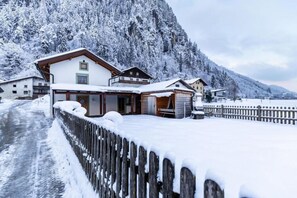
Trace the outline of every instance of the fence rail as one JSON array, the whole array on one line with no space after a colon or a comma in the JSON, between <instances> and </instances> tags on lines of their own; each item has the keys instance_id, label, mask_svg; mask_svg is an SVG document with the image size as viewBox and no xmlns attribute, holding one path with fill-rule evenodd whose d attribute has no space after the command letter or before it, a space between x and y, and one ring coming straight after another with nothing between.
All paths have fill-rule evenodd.
<instances>
[{"instance_id":1,"label":"fence rail","mask_svg":"<svg viewBox=\"0 0 297 198\"><path fill-rule=\"evenodd\" d=\"M186 167L182 167L180 171L180 192L174 192L173 185L175 174L175 164L169 158L164 158L162 164L162 178L158 178L159 164L160 157L153 151L148 152L144 147L126 139L89 121L59 109L55 109L55 115L59 122L68 140L80 162L89 180L92 184L94 189L98 193L101 198L127 197L136 198L136 197L143 198L147 197L152 198L159 197L160 193L166 198L178 197L185 198L193 198L196 191L196 176ZM204 193L204 198L224 198L224 192L215 181L207 179L204 184Z\"/></svg>"},{"instance_id":2,"label":"fence rail","mask_svg":"<svg viewBox=\"0 0 297 198\"><path fill-rule=\"evenodd\" d=\"M290 124L295 125L297 121L297 108L293 107L282 107L260 106L239 106L217 105L204 105L204 110L206 115L225 118L232 119L240 119L257 121L270 122L284 124Z\"/></svg>"}]
</instances>

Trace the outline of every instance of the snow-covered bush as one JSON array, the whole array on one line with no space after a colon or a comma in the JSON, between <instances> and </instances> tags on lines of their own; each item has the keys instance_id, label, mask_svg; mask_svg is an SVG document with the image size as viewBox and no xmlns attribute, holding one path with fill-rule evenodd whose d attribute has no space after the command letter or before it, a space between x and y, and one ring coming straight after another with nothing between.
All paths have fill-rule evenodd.
<instances>
[{"instance_id":1,"label":"snow-covered bush","mask_svg":"<svg viewBox=\"0 0 297 198\"><path fill-rule=\"evenodd\" d=\"M122 115L117 112L113 111L109 111L111 112L107 112L103 117L104 120L107 120L112 122L116 125L121 124L123 122L123 118Z\"/></svg>"},{"instance_id":2,"label":"snow-covered bush","mask_svg":"<svg viewBox=\"0 0 297 198\"><path fill-rule=\"evenodd\" d=\"M58 108L64 111L65 111L79 115L85 115L87 112L88 111L84 108L80 106L82 105L78 102L74 101L58 101L60 102L56 102L53 107L56 108Z\"/></svg>"}]
</instances>

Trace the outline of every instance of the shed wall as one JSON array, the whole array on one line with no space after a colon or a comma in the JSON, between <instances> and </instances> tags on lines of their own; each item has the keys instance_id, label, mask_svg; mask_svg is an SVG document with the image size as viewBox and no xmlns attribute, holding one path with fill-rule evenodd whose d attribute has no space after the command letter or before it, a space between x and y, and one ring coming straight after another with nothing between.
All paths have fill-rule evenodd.
<instances>
[{"instance_id":1,"label":"shed wall","mask_svg":"<svg viewBox=\"0 0 297 198\"><path fill-rule=\"evenodd\" d=\"M175 117L178 118L183 118L185 113L185 115L187 117L191 115L192 105L192 96L191 94L183 93L176 93L175 96ZM185 106L185 112L184 111L184 104Z\"/></svg>"}]
</instances>

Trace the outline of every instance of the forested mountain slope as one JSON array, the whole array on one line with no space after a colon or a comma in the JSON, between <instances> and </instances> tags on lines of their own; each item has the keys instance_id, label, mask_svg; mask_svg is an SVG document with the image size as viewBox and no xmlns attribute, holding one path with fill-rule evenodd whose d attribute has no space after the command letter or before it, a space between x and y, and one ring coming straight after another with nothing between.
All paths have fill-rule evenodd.
<instances>
[{"instance_id":1,"label":"forested mountain slope","mask_svg":"<svg viewBox=\"0 0 297 198\"><path fill-rule=\"evenodd\" d=\"M156 81L177 77L188 79L194 77L201 77L214 88L226 88L231 93L235 91L238 94L249 97L262 97L274 94L279 95L288 91L268 86L218 66L202 53L196 43L192 42L178 22L172 10L164 0L99 0L95 1L91 0L1 0L0 5L0 78L5 80L37 72L32 61L38 58L81 47L87 48L115 65L121 69L133 66L138 66L154 76Z\"/></svg>"}]
</instances>

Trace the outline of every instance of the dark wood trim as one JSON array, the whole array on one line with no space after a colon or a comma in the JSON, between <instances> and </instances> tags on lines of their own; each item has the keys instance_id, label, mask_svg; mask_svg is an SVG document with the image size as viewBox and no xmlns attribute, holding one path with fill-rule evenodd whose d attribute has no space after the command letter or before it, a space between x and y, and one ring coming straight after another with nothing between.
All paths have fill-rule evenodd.
<instances>
[{"instance_id":1,"label":"dark wood trim","mask_svg":"<svg viewBox=\"0 0 297 198\"><path fill-rule=\"evenodd\" d=\"M101 93L100 96L100 114L103 114L103 98Z\"/></svg>"},{"instance_id":2,"label":"dark wood trim","mask_svg":"<svg viewBox=\"0 0 297 198\"><path fill-rule=\"evenodd\" d=\"M104 92L103 97L103 114L107 113L106 112L106 95Z\"/></svg>"},{"instance_id":3,"label":"dark wood trim","mask_svg":"<svg viewBox=\"0 0 297 198\"><path fill-rule=\"evenodd\" d=\"M134 100L135 99L134 95L131 95L131 113L135 113L134 110L134 103L135 105Z\"/></svg>"},{"instance_id":4,"label":"dark wood trim","mask_svg":"<svg viewBox=\"0 0 297 198\"><path fill-rule=\"evenodd\" d=\"M151 82L147 81L138 80L140 81L127 80L123 80L121 79L117 82L113 82L116 83L120 83L135 84L143 84L141 85L151 84L149 83ZM135 76L134 78L136 78Z\"/></svg>"},{"instance_id":5,"label":"dark wood trim","mask_svg":"<svg viewBox=\"0 0 297 198\"><path fill-rule=\"evenodd\" d=\"M67 91L66 94L66 101L69 101L70 99L70 92Z\"/></svg>"}]
</instances>

